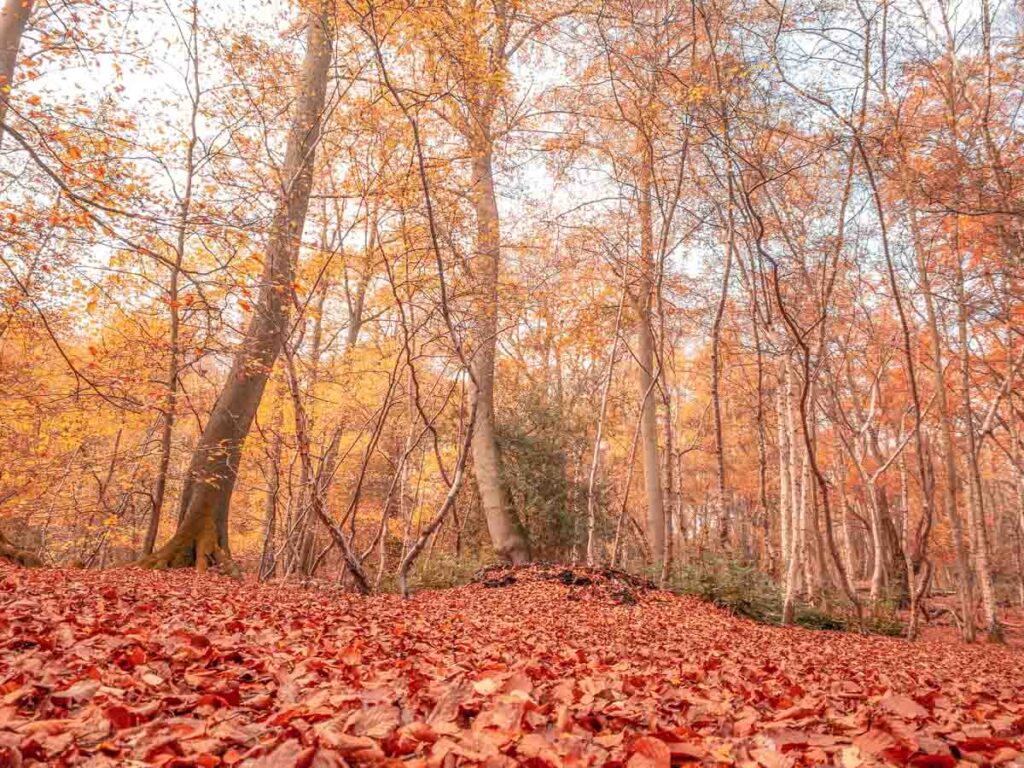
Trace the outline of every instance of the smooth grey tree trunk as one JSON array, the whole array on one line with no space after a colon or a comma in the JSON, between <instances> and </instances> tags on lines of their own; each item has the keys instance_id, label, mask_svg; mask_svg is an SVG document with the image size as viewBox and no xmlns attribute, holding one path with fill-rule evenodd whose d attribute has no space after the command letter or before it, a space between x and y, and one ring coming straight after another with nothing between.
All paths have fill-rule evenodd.
<instances>
[{"instance_id":1,"label":"smooth grey tree trunk","mask_svg":"<svg viewBox=\"0 0 1024 768\"><path fill-rule=\"evenodd\" d=\"M653 390L656 385L655 343L651 322L651 314L654 292L653 218L651 192L651 159L649 151L645 150L639 176L639 198L638 202L641 233L638 291L636 299L638 347L637 358L639 367L638 386L641 403L641 442L647 506L647 526L655 572L659 573L665 560L665 519L659 455L656 401Z\"/></svg>"},{"instance_id":2,"label":"smooth grey tree trunk","mask_svg":"<svg viewBox=\"0 0 1024 768\"><path fill-rule=\"evenodd\" d=\"M528 540L519 520L511 508L503 477L495 423L494 390L496 343L498 324L498 278L500 263L500 225L492 170L492 146L488 140L478 138L472 145L472 200L476 215L476 249L473 269L478 293L477 298L474 351L471 366L474 381L472 398L477 408L472 443L473 469L489 533L495 552L501 557L515 564L528 562L530 555Z\"/></svg>"}]
</instances>

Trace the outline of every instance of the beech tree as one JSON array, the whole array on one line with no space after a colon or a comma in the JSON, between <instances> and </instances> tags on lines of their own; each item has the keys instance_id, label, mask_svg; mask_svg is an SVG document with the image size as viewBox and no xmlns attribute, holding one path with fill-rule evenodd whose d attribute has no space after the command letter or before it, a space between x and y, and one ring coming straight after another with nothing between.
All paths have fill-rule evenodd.
<instances>
[{"instance_id":1,"label":"beech tree","mask_svg":"<svg viewBox=\"0 0 1024 768\"><path fill-rule=\"evenodd\" d=\"M278 5L37 3L7 0L0 22L0 453L0 555L26 563L219 567L269 580L333 580L358 591L411 591L464 577L493 562L548 559L638 571L682 589L742 581L786 624L824 611L869 629L899 620L910 637L944 624L968 639L1001 639L1024 592L1022 245L1024 150L1018 123L1024 101L1020 19L1005 4L902 0L783 4L649 0L585 2L352 0Z\"/></svg>"},{"instance_id":2,"label":"beech tree","mask_svg":"<svg viewBox=\"0 0 1024 768\"><path fill-rule=\"evenodd\" d=\"M194 566L203 571L211 563L232 570L228 531L228 514L243 446L272 369L287 339L290 295L313 181L314 162L325 106L332 52L333 10L325 3L307 14L306 51L297 79L297 97L280 178L278 201L264 254L264 272L252 317L230 371L193 454L180 502L180 524L170 540L139 563L148 567Z\"/></svg>"}]
</instances>

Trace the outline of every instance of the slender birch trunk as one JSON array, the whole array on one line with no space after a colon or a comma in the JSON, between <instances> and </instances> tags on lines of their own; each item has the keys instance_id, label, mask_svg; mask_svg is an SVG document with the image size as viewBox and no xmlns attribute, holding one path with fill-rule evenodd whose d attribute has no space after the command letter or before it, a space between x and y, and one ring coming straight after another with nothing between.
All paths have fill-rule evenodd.
<instances>
[{"instance_id":1,"label":"slender birch trunk","mask_svg":"<svg viewBox=\"0 0 1024 768\"><path fill-rule=\"evenodd\" d=\"M964 276L958 242L958 225L954 228L955 252L955 272L956 278L958 339L960 347L961 403L964 414L967 446L966 457L968 480L968 517L970 529L970 539L976 575L980 589L987 639L991 642L1002 642L1004 638L998 615L998 609L991 567L988 537L985 521L985 514L974 422L974 412L971 394L969 338L967 329L968 311Z\"/></svg>"},{"instance_id":2,"label":"slender birch trunk","mask_svg":"<svg viewBox=\"0 0 1024 768\"><path fill-rule=\"evenodd\" d=\"M595 489L600 461L601 446L608 401L616 360L626 291L625 286L620 296L608 359L607 369L603 385L590 468L588 479L587 498L587 528L586 561L588 566L594 566L596 562L595 541L596 517L596 506Z\"/></svg>"}]
</instances>

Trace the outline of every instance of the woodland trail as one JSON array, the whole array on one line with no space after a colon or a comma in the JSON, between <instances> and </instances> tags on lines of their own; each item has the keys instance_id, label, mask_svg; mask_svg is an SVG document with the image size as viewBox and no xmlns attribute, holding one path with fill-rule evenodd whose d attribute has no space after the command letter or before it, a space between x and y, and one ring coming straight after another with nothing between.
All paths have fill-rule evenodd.
<instances>
[{"instance_id":1,"label":"woodland trail","mask_svg":"<svg viewBox=\"0 0 1024 768\"><path fill-rule=\"evenodd\" d=\"M4 567L0 577L0 766L265 766L424 765L548 766L627 765L633 768L693 764L777 767L814 764L948 766L959 764L1020 764L1024 738L1024 653L1007 647L921 642L755 625L696 601L612 579L574 585L551 569L534 568L456 589L420 592L407 602L392 596L361 598L333 589L248 584L191 572L24 570Z\"/></svg>"}]
</instances>

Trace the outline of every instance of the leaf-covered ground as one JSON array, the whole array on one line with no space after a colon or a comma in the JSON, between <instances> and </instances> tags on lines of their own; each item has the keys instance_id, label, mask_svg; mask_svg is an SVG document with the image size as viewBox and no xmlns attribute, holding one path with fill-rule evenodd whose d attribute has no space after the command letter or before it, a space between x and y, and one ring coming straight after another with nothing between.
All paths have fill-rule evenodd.
<instances>
[{"instance_id":1,"label":"leaf-covered ground","mask_svg":"<svg viewBox=\"0 0 1024 768\"><path fill-rule=\"evenodd\" d=\"M1024 654L998 647L927 643L757 626L696 602L607 578L579 584L558 570L533 568L458 589L423 593L406 602L392 596L362 599L333 590L241 584L220 577L130 570L99 572L7 569L0 571L0 766L40 765L289 766L425 765L548 766L624 765L649 768L690 763L777 766L808 764L950 766L960 762L1020 765L1024 734Z\"/></svg>"}]
</instances>

